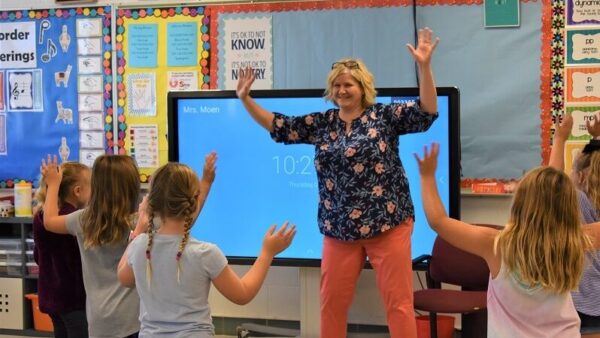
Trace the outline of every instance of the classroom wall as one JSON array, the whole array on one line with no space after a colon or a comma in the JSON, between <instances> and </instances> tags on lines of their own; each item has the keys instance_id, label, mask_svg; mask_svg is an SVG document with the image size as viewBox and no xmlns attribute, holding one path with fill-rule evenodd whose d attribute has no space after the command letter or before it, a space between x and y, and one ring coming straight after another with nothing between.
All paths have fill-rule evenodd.
<instances>
[{"instance_id":1,"label":"classroom wall","mask_svg":"<svg viewBox=\"0 0 600 338\"><path fill-rule=\"evenodd\" d=\"M459 5L438 5L418 6L416 12L416 27L430 26L442 40L432 61L438 86L457 86L461 91L461 112L462 172L463 178L518 178L525 171L541 163L540 110L541 22L542 0L520 2L521 23L518 28L486 29L483 22L483 9L481 4ZM323 88L326 74L333 60L346 56L363 58L375 76L377 87L412 87L416 85L414 64L404 44L413 41L412 6L315 10L269 11L273 21L273 40L274 88ZM51 8L56 6L52 0L31 1L2 0L1 9L21 8ZM119 7L126 6L144 8L151 5L146 1L98 1L94 6L107 4ZM228 6L224 6L219 17L255 15L266 12L228 13ZM201 5L221 4L233 1L203 1ZM252 1L238 1L242 3L255 3ZM152 3L152 8L160 4Z\"/></svg>"},{"instance_id":2,"label":"classroom wall","mask_svg":"<svg viewBox=\"0 0 600 338\"><path fill-rule=\"evenodd\" d=\"M433 60L438 86L457 86L461 88L463 113L461 121L463 154L463 173L465 177L518 177L524 170L540 163L539 130L539 100L540 2L525 2L521 4L522 17L521 28L514 29L484 30L481 6L438 6L419 8L417 20L419 26L430 26L443 39ZM349 20L355 10L340 12L324 11L308 17L300 12L281 13L274 24L282 28L274 38L289 41L285 46L275 44L275 56L286 57L286 63L276 58L274 83L277 88L322 88L325 75L333 59L348 55L363 57L375 74L378 86L414 86L414 71L404 45L407 40L398 38L410 28L406 10L386 9L368 9L365 20ZM254 301L243 307L233 305L215 292L211 293L212 315L218 316L298 320L301 316L301 272L299 268L275 267L270 272L264 287ZM349 319L351 323L385 324L385 318L374 280L373 271L367 270L361 275ZM507 219L510 197L483 197L470 195L461 198L463 219L467 221L504 224ZM54 0L1 0L0 9L23 8L55 8ZM334 41L358 38L369 41L368 49L357 42L342 46ZM313 19L339 29L322 34L324 26L310 25ZM510 158L513 165L492 165L498 156ZM388 22L391 29L387 31L372 30L376 22ZM118 4L148 6L148 1L125 1ZM300 34L290 29L299 25L308 29ZM202 4L233 2L204 0ZM491 59L480 50L500 56ZM235 268L239 273L245 271L247 267L240 266ZM96 4L115 4L111 1L101 1ZM481 50L464 48L479 45ZM385 47L387 52L382 54L379 47ZM372 39L375 34L384 37ZM518 86L526 90L514 90ZM318 299L318 294L309 295Z\"/></svg>"}]
</instances>

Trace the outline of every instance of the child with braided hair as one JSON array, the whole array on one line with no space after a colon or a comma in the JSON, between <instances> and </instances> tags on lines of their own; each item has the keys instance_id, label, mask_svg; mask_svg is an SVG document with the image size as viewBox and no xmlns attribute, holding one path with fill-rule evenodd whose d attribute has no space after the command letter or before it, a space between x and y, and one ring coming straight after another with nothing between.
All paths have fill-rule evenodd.
<instances>
[{"instance_id":1,"label":"child with braided hair","mask_svg":"<svg viewBox=\"0 0 600 338\"><path fill-rule=\"evenodd\" d=\"M149 193L140 206L140 219L148 219L149 225L147 232L134 238L119 263L118 276L123 286L136 287L140 298L140 337L213 337L214 332L208 300L211 282L221 294L236 304L244 305L254 298L263 283L274 256L289 246L296 232L295 226L288 227L286 222L277 232L273 225L265 236L261 252L254 264L242 278L238 277L229 265L226 258L216 245L198 240L190 236L189 232L205 201L215 176L216 153L206 155L202 179L188 166L178 163L169 163L159 168L152 177Z\"/></svg>"}]
</instances>

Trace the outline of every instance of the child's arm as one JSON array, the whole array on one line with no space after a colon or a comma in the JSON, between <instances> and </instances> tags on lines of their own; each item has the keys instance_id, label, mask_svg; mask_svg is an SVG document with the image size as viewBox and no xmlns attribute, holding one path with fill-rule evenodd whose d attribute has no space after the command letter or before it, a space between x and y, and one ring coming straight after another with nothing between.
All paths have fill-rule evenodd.
<instances>
[{"instance_id":1,"label":"child's arm","mask_svg":"<svg viewBox=\"0 0 600 338\"><path fill-rule=\"evenodd\" d=\"M128 257L129 245L120 260L117 272L118 278L121 284L125 287L131 288L135 287L135 279L132 267L127 263Z\"/></svg>"},{"instance_id":2,"label":"child's arm","mask_svg":"<svg viewBox=\"0 0 600 338\"><path fill-rule=\"evenodd\" d=\"M489 266L492 272L498 272L494 270L496 259L493 248L495 238L499 231L491 228L476 226L457 220L448 217L439 196L434 174L437 166L437 158L439 150L439 145L433 142L430 153L425 146L423 160L415 153L421 175L422 197L422 201L425 213L429 224L434 231L445 240L454 246L468 252L479 256L485 259Z\"/></svg>"},{"instance_id":3,"label":"child's arm","mask_svg":"<svg viewBox=\"0 0 600 338\"><path fill-rule=\"evenodd\" d=\"M240 279L228 264L223 270L212 282L219 292L232 302L241 305L245 305L255 297L263 283L274 256L289 246L294 238L296 232L295 225L287 229L287 221L279 230L275 232L275 224L270 228L265 236L260 254L248 272Z\"/></svg>"},{"instance_id":4,"label":"child's arm","mask_svg":"<svg viewBox=\"0 0 600 338\"><path fill-rule=\"evenodd\" d=\"M600 113L599 113L594 116L594 120L587 120L586 123L586 127L588 132L592 137L592 139L596 139L600 138Z\"/></svg>"},{"instance_id":5,"label":"child's arm","mask_svg":"<svg viewBox=\"0 0 600 338\"><path fill-rule=\"evenodd\" d=\"M551 150L550 157L548 165L560 171L564 170L565 165L564 162L564 156L565 144L569 136L570 136L573 125L573 118L571 114L565 114L561 124L558 120L555 124L555 133Z\"/></svg>"},{"instance_id":6,"label":"child's arm","mask_svg":"<svg viewBox=\"0 0 600 338\"><path fill-rule=\"evenodd\" d=\"M58 200L58 194L60 185L62 178L62 171L57 162L57 157L48 155L47 162L42 159L42 164L40 168L41 173L47 185L46 199L43 206L44 216L43 214L44 228L48 231L61 234L68 234L66 226L66 217L59 215Z\"/></svg>"},{"instance_id":7,"label":"child's arm","mask_svg":"<svg viewBox=\"0 0 600 338\"><path fill-rule=\"evenodd\" d=\"M595 222L597 223L592 223L583 225L583 228L586 233L592 238L593 245L596 250L600 250L600 222Z\"/></svg>"},{"instance_id":8,"label":"child's arm","mask_svg":"<svg viewBox=\"0 0 600 338\"><path fill-rule=\"evenodd\" d=\"M133 231L131 232L129 240L131 241L137 236L147 231L150 222L150 218L147 213L148 195L145 195L142 200L138 206L137 220L136 225Z\"/></svg>"},{"instance_id":9,"label":"child's arm","mask_svg":"<svg viewBox=\"0 0 600 338\"><path fill-rule=\"evenodd\" d=\"M138 235L147 231L149 224L150 218L147 212L148 199L148 195L145 195L142 200L138 207L138 218L135 229L131 233L129 237L129 245ZM130 244L125 251L119 262L117 272L118 278L122 285L126 287L131 288L135 287L135 279L132 268L128 263L128 253Z\"/></svg>"},{"instance_id":10,"label":"child's arm","mask_svg":"<svg viewBox=\"0 0 600 338\"><path fill-rule=\"evenodd\" d=\"M199 209L201 213L201 211L210 191L210 190L215 178L217 154L214 152L212 152L206 156L203 171L202 177L200 181L200 193L198 197Z\"/></svg>"}]
</instances>

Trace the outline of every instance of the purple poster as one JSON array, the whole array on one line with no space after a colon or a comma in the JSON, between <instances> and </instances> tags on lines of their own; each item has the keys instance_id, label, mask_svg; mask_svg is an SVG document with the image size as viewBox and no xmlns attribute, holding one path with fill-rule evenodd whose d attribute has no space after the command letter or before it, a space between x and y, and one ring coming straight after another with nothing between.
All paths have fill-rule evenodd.
<instances>
[{"instance_id":1,"label":"purple poster","mask_svg":"<svg viewBox=\"0 0 600 338\"><path fill-rule=\"evenodd\" d=\"M600 24L600 1L584 0L568 0L567 7L568 7L567 18L567 24L570 25L597 24Z\"/></svg>"}]
</instances>

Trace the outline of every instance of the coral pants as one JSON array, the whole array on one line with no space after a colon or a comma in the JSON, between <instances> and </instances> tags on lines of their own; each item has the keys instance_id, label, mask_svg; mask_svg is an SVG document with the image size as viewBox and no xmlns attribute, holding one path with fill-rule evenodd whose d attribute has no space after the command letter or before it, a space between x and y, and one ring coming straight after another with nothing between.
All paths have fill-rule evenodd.
<instances>
[{"instance_id":1,"label":"coral pants","mask_svg":"<svg viewBox=\"0 0 600 338\"><path fill-rule=\"evenodd\" d=\"M347 331L347 316L352 301L357 280L364 265L367 256L376 273L376 283L386 309L388 326L392 338L416 338L416 322L413 307L412 267L411 254L411 237L413 222L410 220L388 231L369 239L353 241L342 241L327 237L324 238L323 255L321 266L321 284L320 288L321 312L321 319L320 326L321 338L345 338Z\"/></svg>"}]
</instances>

